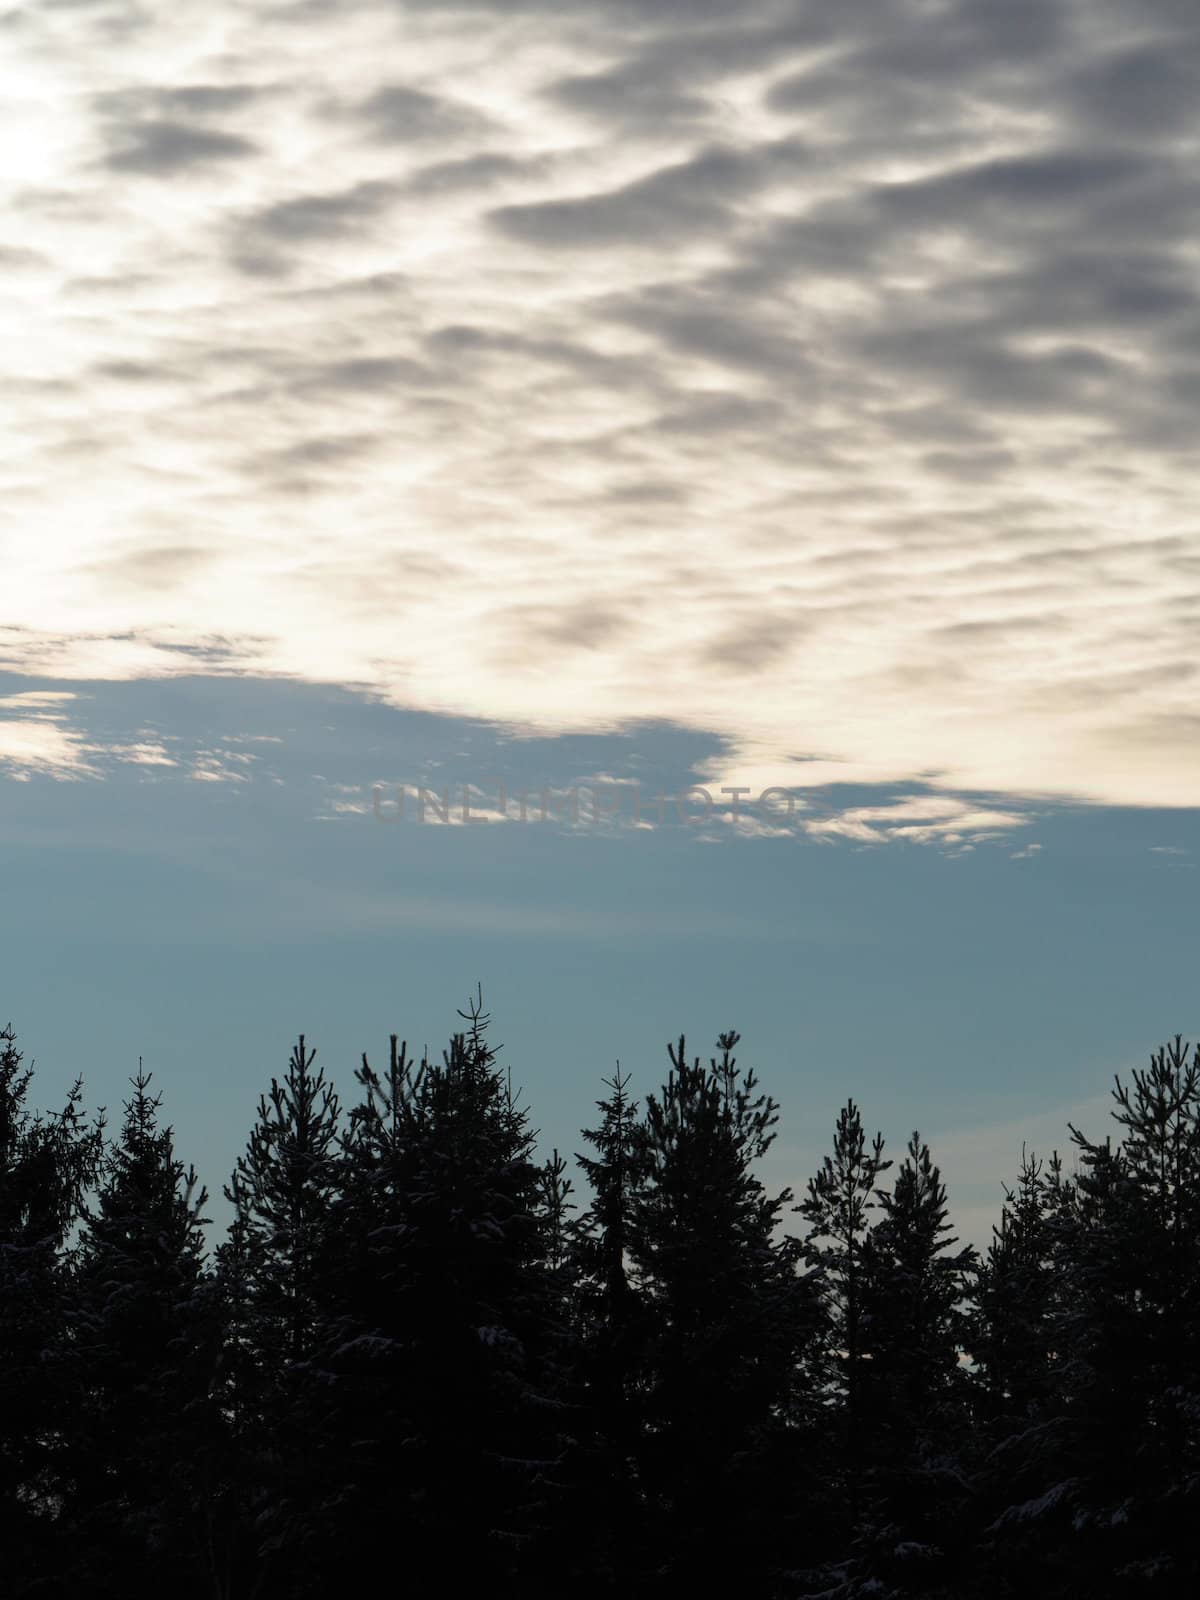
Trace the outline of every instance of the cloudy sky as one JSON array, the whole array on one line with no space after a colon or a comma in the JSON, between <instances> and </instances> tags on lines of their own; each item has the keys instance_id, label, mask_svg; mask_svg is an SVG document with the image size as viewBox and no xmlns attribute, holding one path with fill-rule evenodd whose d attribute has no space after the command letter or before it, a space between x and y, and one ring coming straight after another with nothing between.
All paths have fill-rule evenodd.
<instances>
[{"instance_id":1,"label":"cloudy sky","mask_svg":"<svg viewBox=\"0 0 1200 1600\"><path fill-rule=\"evenodd\" d=\"M914 1120L942 1135L980 1206L1020 1155L1016 1123L1065 1115L1197 1014L1191 896L1200 852L1200 558L1195 495L1200 397L1200 17L1193 0L604 0L152 6L117 0L38 0L0 15L0 386L0 829L9 949L1 1004L55 1083L79 1063L113 1104L139 1051L217 1169L230 1159L257 1088L304 1026L340 1070L392 1027L438 1037L479 977L550 1135L567 1144L616 1054L651 1083L669 1034L737 1025L783 1107L794 1149L815 1151L847 1087L902 1141ZM498 782L507 792L608 782L611 816L502 824ZM431 826L386 815L403 786L473 784L489 826ZM703 784L715 814L633 824L632 785L651 798ZM791 814L728 816L720 789L789 789Z\"/></svg>"}]
</instances>

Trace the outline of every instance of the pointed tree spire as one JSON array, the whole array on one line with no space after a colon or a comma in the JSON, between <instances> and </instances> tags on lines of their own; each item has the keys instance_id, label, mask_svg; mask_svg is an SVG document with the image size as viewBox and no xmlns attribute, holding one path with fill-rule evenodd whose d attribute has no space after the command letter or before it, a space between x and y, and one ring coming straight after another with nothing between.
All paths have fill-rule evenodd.
<instances>
[{"instance_id":1,"label":"pointed tree spire","mask_svg":"<svg viewBox=\"0 0 1200 1600\"><path fill-rule=\"evenodd\" d=\"M300 1034L283 1079L272 1079L269 1091L260 1098L257 1121L225 1194L244 1219L248 1299L255 1317L257 1350L270 1365L296 1363L307 1356L318 1313L320 1262L329 1231L331 1201L336 1189L340 1104L322 1069L313 1070L316 1054Z\"/></svg>"},{"instance_id":2,"label":"pointed tree spire","mask_svg":"<svg viewBox=\"0 0 1200 1600\"><path fill-rule=\"evenodd\" d=\"M850 1532L858 1527L861 1514L864 1434L867 1426L862 1395L864 1355L864 1264L875 1211L879 1204L878 1180L893 1163L884 1157L884 1139L878 1132L868 1145L859 1108L851 1098L838 1115L832 1153L825 1156L817 1174L809 1180L805 1199L795 1208L809 1225L804 1247L807 1261L820 1275L824 1321L822 1386L830 1397L830 1477L842 1502L841 1513Z\"/></svg>"},{"instance_id":3,"label":"pointed tree spire","mask_svg":"<svg viewBox=\"0 0 1200 1600\"><path fill-rule=\"evenodd\" d=\"M106 1153L97 1198L87 1211L73 1263L68 1362L79 1378L77 1405L67 1432L73 1481L65 1499L75 1532L73 1555L78 1583L91 1571L132 1569L166 1582L179 1565L202 1564L206 1539L199 1495L211 1433L218 1420L208 1398L216 1351L211 1303L206 1293L204 1237L206 1193L195 1172L175 1155L172 1129L159 1124L160 1100L140 1059L120 1132Z\"/></svg>"}]
</instances>

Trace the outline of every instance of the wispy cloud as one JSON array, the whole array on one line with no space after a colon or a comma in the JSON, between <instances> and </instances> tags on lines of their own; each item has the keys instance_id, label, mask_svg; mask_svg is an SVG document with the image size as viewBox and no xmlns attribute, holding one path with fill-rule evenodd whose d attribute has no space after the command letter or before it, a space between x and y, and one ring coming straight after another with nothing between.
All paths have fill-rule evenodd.
<instances>
[{"instance_id":1,"label":"wispy cloud","mask_svg":"<svg viewBox=\"0 0 1200 1600\"><path fill-rule=\"evenodd\" d=\"M88 748L73 732L47 720L0 719L0 767L7 775L24 781L36 774L62 779L72 779L90 775L95 771L88 759Z\"/></svg>"},{"instance_id":2,"label":"wispy cloud","mask_svg":"<svg viewBox=\"0 0 1200 1600\"><path fill-rule=\"evenodd\" d=\"M0 773L26 781L37 776L63 780L102 779L118 767L141 768L153 773L186 769L190 778L212 782L241 782L260 758L258 751L236 746L279 741L232 734L221 746L210 748L194 737L187 748L180 734L162 735L153 728L140 727L113 732L109 715L106 728L96 727L87 712L92 708L73 691L39 690L0 696Z\"/></svg>"}]
</instances>

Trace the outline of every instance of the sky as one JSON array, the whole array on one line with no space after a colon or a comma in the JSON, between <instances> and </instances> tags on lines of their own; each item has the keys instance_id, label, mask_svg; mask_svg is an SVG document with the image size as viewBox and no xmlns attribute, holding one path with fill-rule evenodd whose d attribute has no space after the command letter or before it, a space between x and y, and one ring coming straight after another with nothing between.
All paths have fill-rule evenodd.
<instances>
[{"instance_id":1,"label":"sky","mask_svg":"<svg viewBox=\"0 0 1200 1600\"><path fill-rule=\"evenodd\" d=\"M1200 391L1200 15L1192 0L805 0L141 5L120 0L38 0L0 13L0 882L5 890L0 996L51 1100L77 1070L111 1112L142 1055L189 1155L219 1192L263 1088L303 1029L349 1098L360 1052L385 1053L390 1031L438 1049L478 981L546 1145L571 1150L618 1057L643 1095L662 1079L669 1037L705 1053L728 1026L783 1110L770 1173L802 1190L848 1093L899 1150L915 1125L931 1138L964 1233L982 1241L1024 1141L1064 1146L1069 1118L1103 1131L1108 1085L1171 1035L1199 1031L1193 901L1200 850L1199 547L1195 501Z\"/></svg>"}]
</instances>

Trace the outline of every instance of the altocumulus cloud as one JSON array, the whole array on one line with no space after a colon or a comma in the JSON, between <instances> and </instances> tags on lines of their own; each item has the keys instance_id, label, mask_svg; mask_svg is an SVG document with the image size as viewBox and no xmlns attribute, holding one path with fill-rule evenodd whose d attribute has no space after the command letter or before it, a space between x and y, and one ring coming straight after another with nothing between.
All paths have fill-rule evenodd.
<instances>
[{"instance_id":1,"label":"altocumulus cloud","mask_svg":"<svg viewBox=\"0 0 1200 1600\"><path fill-rule=\"evenodd\" d=\"M1200 305L1193 246L1200 209L1200 11L1178 0L863 0L859 3L487 3L210 5L198 31L184 12L107 2L84 8L24 5L8 13L0 137L9 236L21 245L0 300L8 444L0 468L5 553L3 658L11 668L81 679L185 672L216 648L225 669L360 685L399 704L551 732L665 719L718 735L727 754L712 778L753 785L922 780L952 795L987 791L993 809L846 819L842 829L923 837L1009 825L1002 797L1070 795L1123 804L1192 805L1200 791L1196 666L1200 576L1194 493L1200 389ZM87 763L53 707L8 708L9 757L66 770Z\"/></svg>"}]
</instances>

